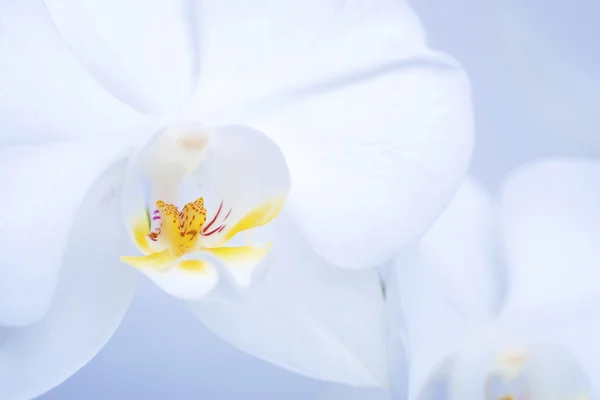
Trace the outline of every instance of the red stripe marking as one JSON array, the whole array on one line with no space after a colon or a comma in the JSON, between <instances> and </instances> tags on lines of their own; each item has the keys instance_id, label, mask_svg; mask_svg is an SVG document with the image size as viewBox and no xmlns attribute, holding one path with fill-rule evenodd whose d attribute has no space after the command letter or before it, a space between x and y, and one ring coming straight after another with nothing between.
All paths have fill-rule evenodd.
<instances>
[{"instance_id":1,"label":"red stripe marking","mask_svg":"<svg viewBox=\"0 0 600 400\"><path fill-rule=\"evenodd\" d=\"M204 227L203 226L202 233L203 233L207 231L216 221L222 209L223 203L223 201L221 201L220 205L215 215L211 221L210 220L209 224Z\"/></svg>"}]
</instances>

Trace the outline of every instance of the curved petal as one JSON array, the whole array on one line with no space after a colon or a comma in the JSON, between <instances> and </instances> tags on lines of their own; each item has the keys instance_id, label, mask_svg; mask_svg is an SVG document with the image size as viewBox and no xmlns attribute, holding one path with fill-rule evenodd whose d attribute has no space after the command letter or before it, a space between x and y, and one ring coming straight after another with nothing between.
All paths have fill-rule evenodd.
<instances>
[{"instance_id":1,"label":"curved petal","mask_svg":"<svg viewBox=\"0 0 600 400\"><path fill-rule=\"evenodd\" d=\"M205 103L214 102L214 106L192 103L190 107L210 118L222 97L253 100L226 115L267 134L282 148L290 169L293 185L290 200L290 211L316 252L334 265L356 268L382 264L391 258L400 245L413 240L425 231L450 200L467 166L472 144L472 121L469 83L464 72L449 58L426 49L420 24L405 2L376 2L358 1L350 3L308 1L300 4L264 2L250 8L229 9L230 2L210 3L206 17L216 39L208 42L200 81ZM261 44L247 47L252 54L230 52L231 46L241 47L247 39ZM264 28L265 16L252 18L254 11L282 18ZM272 97L261 100L259 92ZM235 62L240 54L246 54L241 61Z\"/></svg>"},{"instance_id":2,"label":"curved petal","mask_svg":"<svg viewBox=\"0 0 600 400\"><path fill-rule=\"evenodd\" d=\"M457 349L452 365L451 372L445 388L448 400L460 400L464 399L485 400L505 395L503 389L506 384L512 385L512 381L507 382L503 379L507 371L503 363L498 375L496 367L502 355L514 352L521 357L523 342L522 337L513 334L513 326L504 324L498 321L493 321L492 323L478 326L463 337L460 345ZM496 393L497 379L502 379L501 393Z\"/></svg>"},{"instance_id":3,"label":"curved petal","mask_svg":"<svg viewBox=\"0 0 600 400\"><path fill-rule=\"evenodd\" d=\"M389 390L377 388L358 388L349 386L334 384L330 384L325 389L318 393L314 400L391 400L392 398Z\"/></svg>"},{"instance_id":4,"label":"curved petal","mask_svg":"<svg viewBox=\"0 0 600 400\"><path fill-rule=\"evenodd\" d=\"M420 400L449 400L449 384L454 361L454 356L448 356L440 362L428 377L423 386L417 389L414 393L418 393L417 397L410 397Z\"/></svg>"},{"instance_id":5,"label":"curved petal","mask_svg":"<svg viewBox=\"0 0 600 400\"><path fill-rule=\"evenodd\" d=\"M290 169L293 185L289 201L290 211L315 250L323 257L335 265L354 268L368 267L385 262L393 256L401 246L417 238L428 228L451 199L465 171L471 150L472 126L468 82L462 71L450 69L414 66L353 84L341 89L302 100L288 107L283 107L267 117L257 119L252 125L274 139L283 150Z\"/></svg>"},{"instance_id":6,"label":"curved petal","mask_svg":"<svg viewBox=\"0 0 600 400\"><path fill-rule=\"evenodd\" d=\"M509 297L506 312L529 310L550 310L571 303L576 304L589 294L600 290L600 271L598 267L600 260L600 208L600 191L597 186L600 179L600 164L592 161L556 159L538 162L521 168L510 175L504 185L501 197L503 234L505 240L507 261L510 269Z\"/></svg>"},{"instance_id":7,"label":"curved petal","mask_svg":"<svg viewBox=\"0 0 600 400\"><path fill-rule=\"evenodd\" d=\"M254 284L252 289L240 298L220 298L188 304L193 312L214 332L240 349L277 365L310 377L361 386L380 386L386 383L386 332L383 296L377 271L343 271L325 263L311 252L291 221L283 215L268 226L277 234L270 235L278 239L265 262L267 266L265 276Z\"/></svg>"},{"instance_id":8,"label":"curved petal","mask_svg":"<svg viewBox=\"0 0 600 400\"><path fill-rule=\"evenodd\" d=\"M27 327L11 328L5 342L0 342L0 400L30 399L40 395L68 378L92 358L108 340L118 326L131 299L136 281L136 272L117 261L120 252L130 250L126 233L121 227L117 186L122 182L124 163L119 163L100 178L86 197L69 234L69 243L63 258L64 267L58 276L58 284L49 312L40 322ZM41 251L39 245L32 250Z\"/></svg>"},{"instance_id":9,"label":"curved petal","mask_svg":"<svg viewBox=\"0 0 600 400\"><path fill-rule=\"evenodd\" d=\"M97 144L65 142L39 146L14 146L0 149L0 169L7 172L0 174L0 186L2 194L0 198L0 236L2 240L0 247L0 324L11 325L27 325L40 319L46 312L53 294L57 274L60 269L70 230L80 205L94 180L119 157L113 148Z\"/></svg>"},{"instance_id":10,"label":"curved petal","mask_svg":"<svg viewBox=\"0 0 600 400\"><path fill-rule=\"evenodd\" d=\"M489 193L476 182L472 180L465 180L450 204L427 233L422 238L419 245L422 263L421 267L431 269L439 284L438 290L445 301L465 317L476 320L486 320L500 306L502 291L502 271L495 259L495 236L496 208Z\"/></svg>"},{"instance_id":11,"label":"curved petal","mask_svg":"<svg viewBox=\"0 0 600 400\"><path fill-rule=\"evenodd\" d=\"M102 88L76 60L58 33L43 2L39 0L13 2L5 1L0 3L0 83L2 89L0 96L0 119L2 123L0 134L0 144L11 143L43 142L52 139L87 136L118 137L131 133L143 117Z\"/></svg>"},{"instance_id":12,"label":"curved petal","mask_svg":"<svg viewBox=\"0 0 600 400\"><path fill-rule=\"evenodd\" d=\"M206 174L202 168L197 169L200 177L196 174L190 177L190 183L202 185L201 194L205 191L207 200L213 200L213 206L208 215L209 219L203 230L205 236L201 239L204 246L213 247L217 244L227 243L239 233L267 224L278 215L284 205L290 190L290 176L284 156L276 144L262 133L248 127L231 125L215 128L211 149L211 155L206 164L210 172L207 183L205 178ZM213 234L209 234L220 226L224 227ZM221 216L217 211L222 211ZM218 203L222 205L222 210Z\"/></svg>"},{"instance_id":13,"label":"curved petal","mask_svg":"<svg viewBox=\"0 0 600 400\"><path fill-rule=\"evenodd\" d=\"M175 111L186 101L195 83L197 75L196 51L189 18L190 0L169 1L153 0L108 0L104 1L84 0L45 0L57 28L74 54L96 79L112 93L138 110L149 112Z\"/></svg>"},{"instance_id":14,"label":"curved petal","mask_svg":"<svg viewBox=\"0 0 600 400\"><path fill-rule=\"evenodd\" d=\"M492 245L493 207L489 195L473 182L466 180L452 202L433 226L421 239L419 251L413 260L396 259L398 288L401 295L401 307L405 314L410 344L411 362L411 399L422 391L426 381L441 362L454 353L464 337L476 326L487 321L500 299L499 285L495 281L501 278L499 271L493 263ZM439 327L443 327L444 335L439 334Z\"/></svg>"},{"instance_id":15,"label":"curved petal","mask_svg":"<svg viewBox=\"0 0 600 400\"><path fill-rule=\"evenodd\" d=\"M552 315L553 324L546 324L549 319L543 320L537 325L547 336L546 342L555 343L565 348L575 359L565 365L579 380L572 379L569 383L575 383L581 386L572 386L573 389L579 389L586 384L590 386L590 398L595 398L600 395L600 358L595 350L600 336L600 323L598 319L600 299L597 292L593 297L586 299L586 302L570 310L566 309L558 315ZM548 326L553 326L557 329L549 329ZM581 375L587 375L587 379Z\"/></svg>"},{"instance_id":16,"label":"curved petal","mask_svg":"<svg viewBox=\"0 0 600 400\"><path fill-rule=\"evenodd\" d=\"M250 5L234 0L206 0L197 10L199 23L201 68L199 84L187 108L190 112L208 115L235 105L244 105L248 102L312 85L342 83L345 77L355 77L384 69L398 61L412 57L428 57L423 30L414 13L404 1L384 0L361 0L340 3L336 0L280 1L256 0Z\"/></svg>"},{"instance_id":17,"label":"curved petal","mask_svg":"<svg viewBox=\"0 0 600 400\"><path fill-rule=\"evenodd\" d=\"M545 345L537 348L532 352L530 360L526 367L524 373L528 380L531 388L531 397L547 400L574 400L590 398L590 385L588 375L589 373L585 371L581 364L568 349L559 345ZM595 341L589 344L595 345Z\"/></svg>"}]
</instances>

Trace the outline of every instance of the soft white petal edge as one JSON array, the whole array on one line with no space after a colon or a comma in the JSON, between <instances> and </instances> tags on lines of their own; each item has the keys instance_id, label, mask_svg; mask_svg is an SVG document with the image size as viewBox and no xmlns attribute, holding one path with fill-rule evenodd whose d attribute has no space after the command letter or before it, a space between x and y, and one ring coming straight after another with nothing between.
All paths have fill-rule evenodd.
<instances>
[{"instance_id":1,"label":"soft white petal edge","mask_svg":"<svg viewBox=\"0 0 600 400\"><path fill-rule=\"evenodd\" d=\"M461 69L441 63L405 64L390 72L372 75L274 109L269 115L264 115L248 123L273 139L286 156L293 184L289 202L290 212L316 252L334 265L353 268L364 268L385 263L394 256L401 246L416 239L426 231L451 200L463 177L470 159L473 133L469 79Z\"/></svg>"},{"instance_id":2,"label":"soft white petal edge","mask_svg":"<svg viewBox=\"0 0 600 400\"><path fill-rule=\"evenodd\" d=\"M258 1L245 8L235 1L207 2L202 9L202 27L212 33L203 37L203 67L195 97L184 110L187 116L216 118L211 124L238 123L254 127L271 137L283 150L291 172L293 184L289 210L317 253L334 265L356 268L370 267L389 261L401 244L413 240L424 232L451 199L465 171L471 152L473 132L469 80L456 61L447 56L427 49L421 24L407 2L386 0L341 2L334 0L319 1L311 0L299 3Z\"/></svg>"},{"instance_id":3,"label":"soft white petal edge","mask_svg":"<svg viewBox=\"0 0 600 400\"><path fill-rule=\"evenodd\" d=\"M222 117L224 111L234 108L243 114L256 110L257 101L263 106L278 102L277 96L335 86L388 68L401 60L430 57L433 53L426 48L424 29L414 12L405 0L358 0L352 1L326 0L284 1L256 0L247 5L235 0L204 1L201 7L197 7L202 66L197 88L185 110L195 116L199 113ZM240 122L228 119L226 123Z\"/></svg>"},{"instance_id":4,"label":"soft white petal edge","mask_svg":"<svg viewBox=\"0 0 600 400\"><path fill-rule=\"evenodd\" d=\"M508 176L503 186L501 198L502 226L507 262L510 267L509 295L506 312L527 310L539 312L578 303L589 295L600 291L600 206L600 163L581 159L547 159L523 166Z\"/></svg>"},{"instance_id":5,"label":"soft white petal edge","mask_svg":"<svg viewBox=\"0 0 600 400\"><path fill-rule=\"evenodd\" d=\"M489 319L500 295L499 286L493 281L499 278L499 271L492 262L492 234L494 210L490 195L472 180L465 180L456 196L434 225L422 238L418 251L411 259L401 258L396 259L397 279L389 284L398 284L401 302L398 308L403 310L407 323L410 358L410 398L421 392L426 381L432 377L441 363L454 353L470 329ZM440 336L440 326L444 331Z\"/></svg>"},{"instance_id":6,"label":"soft white petal edge","mask_svg":"<svg viewBox=\"0 0 600 400\"><path fill-rule=\"evenodd\" d=\"M3 172L0 176L0 186L2 193L0 200L0 236L2 240L0 244L0 325L23 326L39 320L47 311L54 288L57 274L62 266L61 261L72 225L80 205L91 186L101 173L118 158L118 148L101 143L65 141L47 145L33 146L11 146L0 149L0 165Z\"/></svg>"},{"instance_id":7,"label":"soft white petal edge","mask_svg":"<svg viewBox=\"0 0 600 400\"><path fill-rule=\"evenodd\" d=\"M70 231L70 240L64 256L64 267L58 277L58 283L51 307L47 315L39 322L31 326L9 329L6 341L0 343L0 400L27 400L40 395L61 383L89 361L105 344L119 325L133 295L138 273L119 262L118 255L131 250L127 235L121 225L117 187L122 181L124 164L120 163L108 171L94 186L87 196Z\"/></svg>"},{"instance_id":8,"label":"soft white petal edge","mask_svg":"<svg viewBox=\"0 0 600 400\"><path fill-rule=\"evenodd\" d=\"M318 379L345 383L357 386L381 386L387 384L386 332L384 301L378 274L375 270L357 271L346 271L327 264L320 259L309 249L294 225L284 213L264 229L272 230L273 246L265 262L265 276L240 298L226 298L188 303L194 314L214 332L240 349L260 358L303 375Z\"/></svg>"},{"instance_id":9,"label":"soft white petal edge","mask_svg":"<svg viewBox=\"0 0 600 400\"><path fill-rule=\"evenodd\" d=\"M189 10L193 2L185 0L174 1L150 0L72 0L45 0L56 27L75 56L108 91L136 109L146 112L173 112L183 105L196 83L198 66L195 33L191 26L196 22L191 20Z\"/></svg>"},{"instance_id":10,"label":"soft white petal edge","mask_svg":"<svg viewBox=\"0 0 600 400\"><path fill-rule=\"evenodd\" d=\"M103 88L74 57L54 25L47 8L42 0L0 2L0 86L0 119L2 126L0 133L0 143L44 143L52 139L60 139L91 136L100 137L105 141L110 137L121 137L131 133L144 118Z\"/></svg>"},{"instance_id":11,"label":"soft white petal edge","mask_svg":"<svg viewBox=\"0 0 600 400\"><path fill-rule=\"evenodd\" d=\"M442 297L445 297L449 304L466 317L474 319L487 319L500 302L501 291L498 282L501 277L501 268L494 263L496 207L491 195L478 183L471 179L465 179L454 198L432 227L422 238L419 244L421 262L425 264L423 268L430 268L438 279Z\"/></svg>"},{"instance_id":12,"label":"soft white petal edge","mask_svg":"<svg viewBox=\"0 0 600 400\"><path fill-rule=\"evenodd\" d=\"M537 379L548 380L547 384L557 392L566 391L576 400L575 396L583 394L585 389L589 388L590 399L597 399L600 394L600 359L596 351L598 338L600 334L600 322L597 317L600 312L600 292L591 295L578 304L563 307L559 310L549 310L533 318L526 310L519 316L512 315L507 316L514 326L520 327L537 340L539 344L553 346L552 351L541 354L537 361L538 365L532 365L542 373L537 375ZM547 357L562 359L562 364L553 360L549 362ZM562 379L557 379L555 374L562 375Z\"/></svg>"}]
</instances>

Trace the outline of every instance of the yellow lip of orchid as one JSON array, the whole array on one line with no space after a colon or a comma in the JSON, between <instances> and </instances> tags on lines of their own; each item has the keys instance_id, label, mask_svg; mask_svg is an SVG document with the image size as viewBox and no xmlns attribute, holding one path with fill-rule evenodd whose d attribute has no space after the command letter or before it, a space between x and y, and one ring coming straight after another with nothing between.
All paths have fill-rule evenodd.
<instances>
[{"instance_id":1,"label":"yellow lip of orchid","mask_svg":"<svg viewBox=\"0 0 600 400\"><path fill-rule=\"evenodd\" d=\"M224 126L208 131L200 124L188 122L169 125L131 157L124 187L123 214L132 239L142 254L122 256L121 261L138 269L164 290L178 298L193 299L202 297L212 291L221 277L215 266L221 267L238 287L246 287L250 285L255 272L271 248L271 243L250 243L248 235L237 235L270 223L283 209L291 185L289 173L285 159L277 145L261 133L250 128L238 126ZM181 197L197 199L178 208L178 202Z\"/></svg>"},{"instance_id":2,"label":"yellow lip of orchid","mask_svg":"<svg viewBox=\"0 0 600 400\"><path fill-rule=\"evenodd\" d=\"M153 222L158 222L158 227L151 230L151 225L148 213L145 221L137 223L133 230L137 244L146 254L142 256L121 256L122 261L137 268L151 267L160 270L175 266L177 259L191 252L203 251L213 255L228 264L234 264L236 260L257 262L265 256L270 247L270 243L260 246L248 246L226 247L227 242L240 232L267 224L279 214L285 202L285 197L266 202L247 213L228 230L226 225L233 209L224 212L224 206L222 201L212 219L207 223L207 213L202 196L193 202L186 204L180 212L175 205L158 200L152 218ZM217 246L205 246L202 239L218 234L224 234ZM157 243L160 250L154 252L149 242ZM196 268L197 273L202 271Z\"/></svg>"}]
</instances>

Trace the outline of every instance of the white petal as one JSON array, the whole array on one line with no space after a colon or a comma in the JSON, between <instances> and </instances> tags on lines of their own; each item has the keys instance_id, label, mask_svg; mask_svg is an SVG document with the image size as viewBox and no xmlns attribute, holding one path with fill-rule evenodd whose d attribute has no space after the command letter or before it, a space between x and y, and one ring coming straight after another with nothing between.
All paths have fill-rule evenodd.
<instances>
[{"instance_id":1,"label":"white petal","mask_svg":"<svg viewBox=\"0 0 600 400\"><path fill-rule=\"evenodd\" d=\"M524 374L527 378L528 382L531 386L531 396L534 399L555 400L584 400L583 395L588 395L590 391L588 374L580 363L569 350L560 345L545 345L534 349L531 355Z\"/></svg>"},{"instance_id":2,"label":"white petal","mask_svg":"<svg viewBox=\"0 0 600 400\"><path fill-rule=\"evenodd\" d=\"M314 400L391 400L392 398L389 389L371 388L358 388L344 385L334 384L330 384L316 396Z\"/></svg>"},{"instance_id":3,"label":"white petal","mask_svg":"<svg viewBox=\"0 0 600 400\"><path fill-rule=\"evenodd\" d=\"M84 196L95 180L117 157L115 150L99 144L81 144L69 142L48 145L34 146L14 146L0 149L0 169L7 172L0 174L0 186L2 194L0 198L0 236L3 240L0 244L0 324L17 325L26 325L40 319L47 310L68 238L70 229Z\"/></svg>"},{"instance_id":4,"label":"white petal","mask_svg":"<svg viewBox=\"0 0 600 400\"><path fill-rule=\"evenodd\" d=\"M495 262L495 216L496 208L489 193L473 180L465 180L450 204L428 232L420 240L421 267L430 269L437 280L441 298L466 318L486 320L500 304L502 272Z\"/></svg>"},{"instance_id":5,"label":"white petal","mask_svg":"<svg viewBox=\"0 0 600 400\"><path fill-rule=\"evenodd\" d=\"M196 267L193 272L188 269L180 268L177 264L163 271L148 267L141 268L140 271L153 281L156 285L166 292L178 298L186 300L194 300L205 296L213 290L219 281L219 276L214 266L203 260L193 260L192 262L197 265L201 264L200 268Z\"/></svg>"},{"instance_id":6,"label":"white petal","mask_svg":"<svg viewBox=\"0 0 600 400\"><path fill-rule=\"evenodd\" d=\"M404 244L415 239L427 229L451 199L465 170L471 149L471 113L467 79L461 71L432 66L425 68L407 68L301 101L279 110L271 116L257 121L254 126L275 140L284 152L292 176L292 190L289 202L291 212L315 250L335 265L355 268L368 267L385 262Z\"/></svg>"},{"instance_id":7,"label":"white petal","mask_svg":"<svg viewBox=\"0 0 600 400\"><path fill-rule=\"evenodd\" d=\"M56 26L75 55L97 80L116 96L139 110L153 112L175 110L185 102L195 84L197 73L197 61L189 10L190 3L185 0L168 1L154 0L108 0L104 1L84 0L45 0Z\"/></svg>"},{"instance_id":8,"label":"white petal","mask_svg":"<svg viewBox=\"0 0 600 400\"><path fill-rule=\"evenodd\" d=\"M455 354L451 367L450 378L445 388L448 400L461 400L465 399L486 400L491 396L486 393L486 383L497 362L501 349L514 349L521 350L521 347L512 347L516 344L522 345L521 337L512 335L511 326L507 326L496 320L488 324L475 327L462 337L462 341Z\"/></svg>"},{"instance_id":9,"label":"white petal","mask_svg":"<svg viewBox=\"0 0 600 400\"><path fill-rule=\"evenodd\" d=\"M341 3L337 0L279 1L258 0L246 5L235 0L208 0L198 9L201 45L200 52L201 62L200 81L187 110L208 114L229 105L237 105L311 85L328 84L349 76L373 73L398 61L415 56L429 56L422 27L413 12L404 1L382 0L361 0Z\"/></svg>"},{"instance_id":10,"label":"white petal","mask_svg":"<svg viewBox=\"0 0 600 400\"><path fill-rule=\"evenodd\" d=\"M0 84L0 117L3 127L0 133L0 143L19 143L69 137L96 135L105 138L109 136L123 136L130 132L142 117L103 88L76 60L58 32L43 2L37 1L1 2L0 7Z\"/></svg>"},{"instance_id":11,"label":"white petal","mask_svg":"<svg viewBox=\"0 0 600 400\"><path fill-rule=\"evenodd\" d=\"M499 285L494 281L498 272L492 262L492 238L493 208L488 194L471 181L465 181L451 204L422 239L418 253L413 260L398 259L396 263L399 289L402 303L398 308L404 311L408 330L411 353L411 394L412 398L422 391L426 380L430 378L440 363L456 351L464 336L474 327L488 319L499 298Z\"/></svg>"},{"instance_id":12,"label":"white petal","mask_svg":"<svg viewBox=\"0 0 600 400\"><path fill-rule=\"evenodd\" d=\"M303 241L292 222L283 215L268 226L277 233L270 255L265 260L267 271L262 280L256 282L250 291L239 298L226 298L190 303L191 310L214 332L240 349L277 365L310 377L361 386L379 386L386 383L386 333L383 296L377 272L373 270L365 271L344 271L327 264L314 255Z\"/></svg>"},{"instance_id":13,"label":"white petal","mask_svg":"<svg viewBox=\"0 0 600 400\"><path fill-rule=\"evenodd\" d=\"M70 241L64 256L64 267L58 276L58 286L49 312L41 321L31 326L11 329L5 342L0 341L0 399L5 400L29 399L38 396L67 379L93 357L107 341L118 326L131 299L136 281L136 272L118 262L118 254L130 251L126 233L120 223L118 193L116 189L122 180L124 166L122 162L107 172L95 185L84 201L70 233ZM42 251L37 244L29 252Z\"/></svg>"},{"instance_id":14,"label":"white petal","mask_svg":"<svg viewBox=\"0 0 600 400\"><path fill-rule=\"evenodd\" d=\"M233 234L239 221L254 210L261 207L266 207L265 221L277 215L285 203L291 185L289 173L285 158L276 144L262 133L248 127L231 125L216 128L211 142L211 154L204 167L199 168L190 178L186 184L193 184L195 194L188 198L187 201L195 200L200 195L205 196L207 207L207 222L202 231L211 232L222 224L226 227L223 230L212 235L201 238L203 245L213 247L212 244L220 242ZM223 205L220 215L216 215L221 201ZM215 224L211 224L214 217ZM230 215L223 219L226 214Z\"/></svg>"},{"instance_id":15,"label":"white petal","mask_svg":"<svg viewBox=\"0 0 600 400\"><path fill-rule=\"evenodd\" d=\"M597 186L600 179L600 164L591 161L563 160L548 160L522 167L507 178L502 193L502 219L507 261L510 268L509 299L508 308L517 310L548 309L583 299L589 294L600 290L600 209L600 191Z\"/></svg>"},{"instance_id":16,"label":"white petal","mask_svg":"<svg viewBox=\"0 0 600 400\"><path fill-rule=\"evenodd\" d=\"M227 26L236 26L235 35L214 29L229 38L229 46L241 46L247 38L258 39L261 47L251 46L253 56L244 57L244 61L218 63L225 50L214 51L207 56L208 82L202 93L208 103L224 95L258 98L255 84L265 90L282 96L241 107L247 115L239 117L234 109L231 116L263 132L276 141L283 151L291 173L293 187L290 199L290 211L315 250L328 261L339 266L359 268L387 262L401 245L414 239L425 231L450 200L466 168L471 149L472 121L469 85L464 71L448 58L425 49L419 23L405 3L357 1L346 8L335 2L304 2L288 10L292 3L281 3L281 9L272 6L268 11L282 17L274 25L259 29L265 17L251 18L244 7L243 20L236 17L243 11L224 12L226 5L212 7L224 13L217 18L208 10L209 22L227 20ZM289 33L292 43L303 43L285 49L282 44ZM235 72L240 66L251 72ZM239 94L238 89L253 95ZM254 66L259 60L260 68Z\"/></svg>"},{"instance_id":17,"label":"white petal","mask_svg":"<svg viewBox=\"0 0 600 400\"><path fill-rule=\"evenodd\" d=\"M415 393L419 394L410 398L412 399L425 400L449 400L449 383L454 361L454 356L449 356L442 360L431 373L423 386L416 389Z\"/></svg>"}]
</instances>

